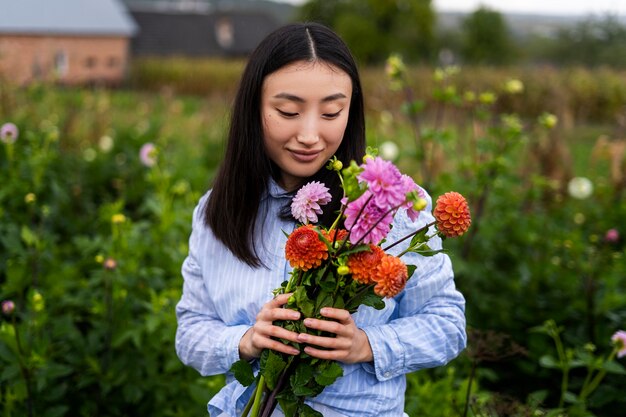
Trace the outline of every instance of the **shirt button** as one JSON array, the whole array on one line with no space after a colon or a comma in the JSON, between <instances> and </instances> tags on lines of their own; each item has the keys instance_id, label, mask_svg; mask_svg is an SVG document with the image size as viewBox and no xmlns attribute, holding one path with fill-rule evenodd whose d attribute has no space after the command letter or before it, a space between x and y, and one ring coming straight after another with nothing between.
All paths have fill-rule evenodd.
<instances>
[{"instance_id":1,"label":"shirt button","mask_svg":"<svg viewBox=\"0 0 626 417\"><path fill-rule=\"evenodd\" d=\"M383 376L386 378L390 378L391 377L391 373L389 372L385 372Z\"/></svg>"}]
</instances>

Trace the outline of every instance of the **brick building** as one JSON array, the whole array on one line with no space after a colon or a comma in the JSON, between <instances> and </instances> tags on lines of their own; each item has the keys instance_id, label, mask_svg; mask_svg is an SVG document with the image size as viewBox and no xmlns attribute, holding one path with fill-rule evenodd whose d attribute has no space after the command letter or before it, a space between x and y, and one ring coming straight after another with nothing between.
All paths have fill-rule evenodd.
<instances>
[{"instance_id":1,"label":"brick building","mask_svg":"<svg viewBox=\"0 0 626 417\"><path fill-rule=\"evenodd\" d=\"M12 83L23 84L36 80L51 81L63 84L103 83L112 84L121 82L126 75L128 64L130 39L136 31L136 25L122 4L115 0L0 0L0 76Z\"/></svg>"}]
</instances>

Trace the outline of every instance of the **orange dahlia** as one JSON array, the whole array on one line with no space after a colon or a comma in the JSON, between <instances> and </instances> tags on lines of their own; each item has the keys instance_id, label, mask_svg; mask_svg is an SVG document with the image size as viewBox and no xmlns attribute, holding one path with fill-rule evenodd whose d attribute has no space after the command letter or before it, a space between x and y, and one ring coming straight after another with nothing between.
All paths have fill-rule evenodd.
<instances>
[{"instance_id":1,"label":"orange dahlia","mask_svg":"<svg viewBox=\"0 0 626 417\"><path fill-rule=\"evenodd\" d=\"M377 266L385 255L384 251L379 247L375 245L370 245L370 251L363 251L352 254L348 257L347 267L348 266L353 279L366 285L374 283L373 275Z\"/></svg>"},{"instance_id":2,"label":"orange dahlia","mask_svg":"<svg viewBox=\"0 0 626 417\"><path fill-rule=\"evenodd\" d=\"M466 232L470 226L471 220L470 211L467 202L463 196L456 192L449 192L442 195L437 199L436 206L433 213L437 223L437 228L440 233L447 237L455 237L460 236Z\"/></svg>"},{"instance_id":3,"label":"orange dahlia","mask_svg":"<svg viewBox=\"0 0 626 417\"><path fill-rule=\"evenodd\" d=\"M406 265L397 257L385 254L376 268L374 278L376 285L373 290L377 295L390 298L400 293L405 287L408 277L408 270Z\"/></svg>"},{"instance_id":4,"label":"orange dahlia","mask_svg":"<svg viewBox=\"0 0 626 417\"><path fill-rule=\"evenodd\" d=\"M336 242L341 242L347 239L348 235L348 232L344 229L333 229L329 231L322 231L322 233L327 240L332 243L335 238L335 235L337 235L336 240Z\"/></svg>"},{"instance_id":5,"label":"orange dahlia","mask_svg":"<svg viewBox=\"0 0 626 417\"><path fill-rule=\"evenodd\" d=\"M286 244L285 250L286 258L290 263L293 268L299 268L304 271L320 266L323 260L328 259L328 248L319 238L318 232L314 228L314 226L309 224L298 228L290 234Z\"/></svg>"}]
</instances>

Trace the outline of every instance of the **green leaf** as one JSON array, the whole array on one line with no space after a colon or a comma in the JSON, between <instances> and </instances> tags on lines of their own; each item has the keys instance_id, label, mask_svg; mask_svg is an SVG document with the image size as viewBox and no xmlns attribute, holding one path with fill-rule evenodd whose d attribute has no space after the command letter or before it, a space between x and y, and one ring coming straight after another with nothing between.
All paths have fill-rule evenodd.
<instances>
[{"instance_id":1,"label":"green leaf","mask_svg":"<svg viewBox=\"0 0 626 417\"><path fill-rule=\"evenodd\" d=\"M562 364L555 359L555 358L550 355L543 355L540 359L539 361L540 365L546 368L555 369L562 369Z\"/></svg>"},{"instance_id":2,"label":"green leaf","mask_svg":"<svg viewBox=\"0 0 626 417\"><path fill-rule=\"evenodd\" d=\"M609 362L605 362L602 367L606 372L616 374L626 375L626 370L623 365L615 361L611 361Z\"/></svg>"},{"instance_id":3,"label":"green leaf","mask_svg":"<svg viewBox=\"0 0 626 417\"><path fill-rule=\"evenodd\" d=\"M411 240L410 243L409 247L415 247L419 245L420 243L424 243L428 240L426 236L428 230L425 228L421 231L415 234Z\"/></svg>"},{"instance_id":4,"label":"green leaf","mask_svg":"<svg viewBox=\"0 0 626 417\"><path fill-rule=\"evenodd\" d=\"M296 368L290 379L290 383L293 388L306 385L313 377L313 369L309 364L305 362L300 362Z\"/></svg>"},{"instance_id":5,"label":"green leaf","mask_svg":"<svg viewBox=\"0 0 626 417\"><path fill-rule=\"evenodd\" d=\"M294 297L296 301L296 305L297 305L299 309L305 317L313 317L314 307L315 307L313 301L309 299L308 295L304 286L298 286L294 293Z\"/></svg>"},{"instance_id":6,"label":"green leaf","mask_svg":"<svg viewBox=\"0 0 626 417\"><path fill-rule=\"evenodd\" d=\"M323 414L313 409L309 406L306 404L301 404L299 408L298 409L298 416L303 417L323 417Z\"/></svg>"},{"instance_id":7,"label":"green leaf","mask_svg":"<svg viewBox=\"0 0 626 417\"><path fill-rule=\"evenodd\" d=\"M298 410L299 402L297 398L293 394L288 391L284 391L276 397L278 402L286 417L295 417Z\"/></svg>"},{"instance_id":8,"label":"green leaf","mask_svg":"<svg viewBox=\"0 0 626 417\"><path fill-rule=\"evenodd\" d=\"M417 268L415 265L409 265L411 264L407 265L408 276L407 280L411 278Z\"/></svg>"},{"instance_id":9,"label":"green leaf","mask_svg":"<svg viewBox=\"0 0 626 417\"><path fill-rule=\"evenodd\" d=\"M233 374L236 380L244 386L248 386L252 384L255 379L253 371L251 364L247 361L242 359L236 362L231 366L230 370Z\"/></svg>"},{"instance_id":10,"label":"green leaf","mask_svg":"<svg viewBox=\"0 0 626 417\"><path fill-rule=\"evenodd\" d=\"M320 291L320 292L316 298L315 305L315 311L319 312L323 307L329 307L333 305L333 299L330 293L329 293L325 291Z\"/></svg>"},{"instance_id":11,"label":"green leaf","mask_svg":"<svg viewBox=\"0 0 626 417\"><path fill-rule=\"evenodd\" d=\"M343 370L337 362L333 361L327 361L325 366L318 368L320 372L315 375L315 381L322 386L326 386L330 385L335 382L335 380L343 375Z\"/></svg>"},{"instance_id":12,"label":"green leaf","mask_svg":"<svg viewBox=\"0 0 626 417\"><path fill-rule=\"evenodd\" d=\"M267 385L270 390L273 390L275 387L281 374L286 367L286 363L279 354L271 350L267 349L264 350L265 356L265 360L261 367Z\"/></svg>"}]
</instances>

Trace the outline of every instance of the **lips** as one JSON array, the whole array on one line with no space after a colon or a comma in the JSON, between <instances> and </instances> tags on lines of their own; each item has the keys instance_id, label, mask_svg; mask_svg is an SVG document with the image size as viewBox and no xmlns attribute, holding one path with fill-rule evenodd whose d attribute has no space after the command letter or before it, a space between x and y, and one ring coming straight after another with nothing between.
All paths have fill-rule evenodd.
<instances>
[{"instance_id":1,"label":"lips","mask_svg":"<svg viewBox=\"0 0 626 417\"><path fill-rule=\"evenodd\" d=\"M300 162L310 162L316 159L317 157L321 152L321 150L305 151L299 151L291 150L289 151L294 159Z\"/></svg>"}]
</instances>

